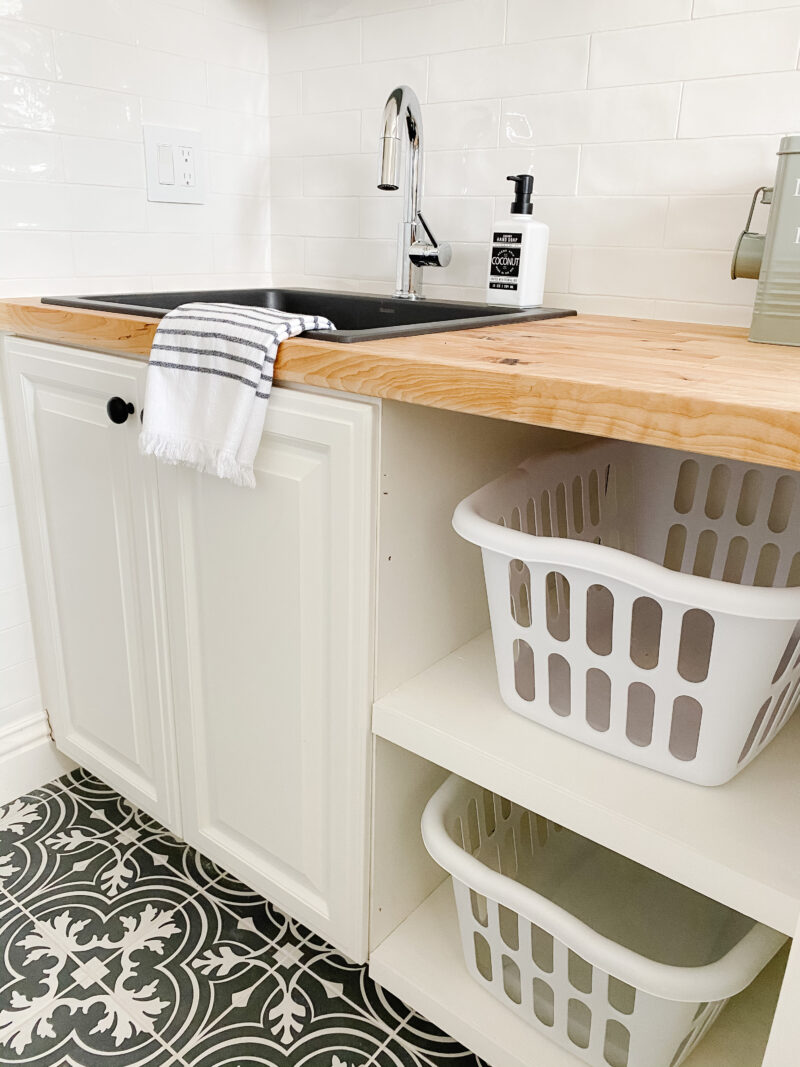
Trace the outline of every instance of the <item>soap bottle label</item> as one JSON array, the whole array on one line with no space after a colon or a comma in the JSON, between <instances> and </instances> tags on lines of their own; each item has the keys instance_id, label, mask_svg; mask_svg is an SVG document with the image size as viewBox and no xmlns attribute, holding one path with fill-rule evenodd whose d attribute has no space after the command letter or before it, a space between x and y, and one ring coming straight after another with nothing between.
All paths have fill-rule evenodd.
<instances>
[{"instance_id":1,"label":"soap bottle label","mask_svg":"<svg viewBox=\"0 0 800 1067\"><path fill-rule=\"evenodd\" d=\"M501 231L493 233L492 241L491 268L489 282L489 289L518 290L520 267L522 240L522 234L518 232Z\"/></svg>"}]
</instances>

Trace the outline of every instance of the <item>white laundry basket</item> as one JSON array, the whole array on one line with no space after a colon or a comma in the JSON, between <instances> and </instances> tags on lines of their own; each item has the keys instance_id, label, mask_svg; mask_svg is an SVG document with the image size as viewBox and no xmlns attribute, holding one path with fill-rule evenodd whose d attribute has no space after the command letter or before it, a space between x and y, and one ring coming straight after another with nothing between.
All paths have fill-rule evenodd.
<instances>
[{"instance_id":1,"label":"white laundry basket","mask_svg":"<svg viewBox=\"0 0 800 1067\"><path fill-rule=\"evenodd\" d=\"M728 998L746 988L786 940L785 936L460 778L452 775L429 801L422 819L423 838L430 855L452 875L465 963L472 977L506 1006L562 1046L595 1067L678 1067L696 1046L719 1015Z\"/></svg>"},{"instance_id":2,"label":"white laundry basket","mask_svg":"<svg viewBox=\"0 0 800 1067\"><path fill-rule=\"evenodd\" d=\"M787 723L800 697L800 474L642 445L602 441L581 448L534 458L466 498L456 509L453 524L459 534L482 548L499 682L503 700L513 710L537 722L620 757L702 785L722 784L744 768Z\"/></svg>"}]
</instances>

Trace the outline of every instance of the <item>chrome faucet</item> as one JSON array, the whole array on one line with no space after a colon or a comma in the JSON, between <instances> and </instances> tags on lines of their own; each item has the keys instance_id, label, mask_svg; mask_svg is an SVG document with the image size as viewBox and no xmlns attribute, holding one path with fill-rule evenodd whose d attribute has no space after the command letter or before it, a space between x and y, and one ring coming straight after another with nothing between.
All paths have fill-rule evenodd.
<instances>
[{"instance_id":1,"label":"chrome faucet","mask_svg":"<svg viewBox=\"0 0 800 1067\"><path fill-rule=\"evenodd\" d=\"M437 243L420 210L423 162L422 149L422 119L418 98L410 87L402 84L392 91L385 104L379 146L380 158L379 189L393 191L398 189L402 149L402 133L405 128L408 143L405 180L403 221L399 224L397 252L396 296L411 299L421 298L422 268L428 266L446 267L451 259L451 246L446 243Z\"/></svg>"}]
</instances>

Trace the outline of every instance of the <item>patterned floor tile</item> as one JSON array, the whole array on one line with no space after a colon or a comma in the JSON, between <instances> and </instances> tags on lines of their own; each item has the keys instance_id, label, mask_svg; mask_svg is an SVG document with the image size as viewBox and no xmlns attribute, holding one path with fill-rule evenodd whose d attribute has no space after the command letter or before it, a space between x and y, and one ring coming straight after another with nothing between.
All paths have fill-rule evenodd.
<instances>
[{"instance_id":1,"label":"patterned floor tile","mask_svg":"<svg viewBox=\"0 0 800 1067\"><path fill-rule=\"evenodd\" d=\"M0 808L0 885L5 891L21 900L57 883L64 877L92 862L106 851L106 841L88 821L86 810L77 799L63 788L48 794L38 791Z\"/></svg>"},{"instance_id":2,"label":"patterned floor tile","mask_svg":"<svg viewBox=\"0 0 800 1067\"><path fill-rule=\"evenodd\" d=\"M369 979L366 967L352 963L304 925L287 916L85 771L77 771L0 810L0 1063L56 1067L163 1067L482 1067L479 1060Z\"/></svg>"}]
</instances>

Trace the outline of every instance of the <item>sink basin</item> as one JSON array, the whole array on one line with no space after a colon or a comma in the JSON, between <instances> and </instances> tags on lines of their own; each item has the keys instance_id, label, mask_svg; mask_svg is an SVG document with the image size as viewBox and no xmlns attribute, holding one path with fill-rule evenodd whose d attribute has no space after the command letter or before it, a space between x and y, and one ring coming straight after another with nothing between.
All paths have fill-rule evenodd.
<instances>
[{"instance_id":1,"label":"sink basin","mask_svg":"<svg viewBox=\"0 0 800 1067\"><path fill-rule=\"evenodd\" d=\"M525 322L574 315L575 311L542 307L521 309L496 305L423 299L413 300L369 294L327 291L297 288L269 288L122 294L43 298L42 303L71 307L111 311L157 318L184 303L197 301L234 303L323 316L330 319L338 329L331 331L310 331L305 336L343 343L491 326L506 323Z\"/></svg>"}]
</instances>

